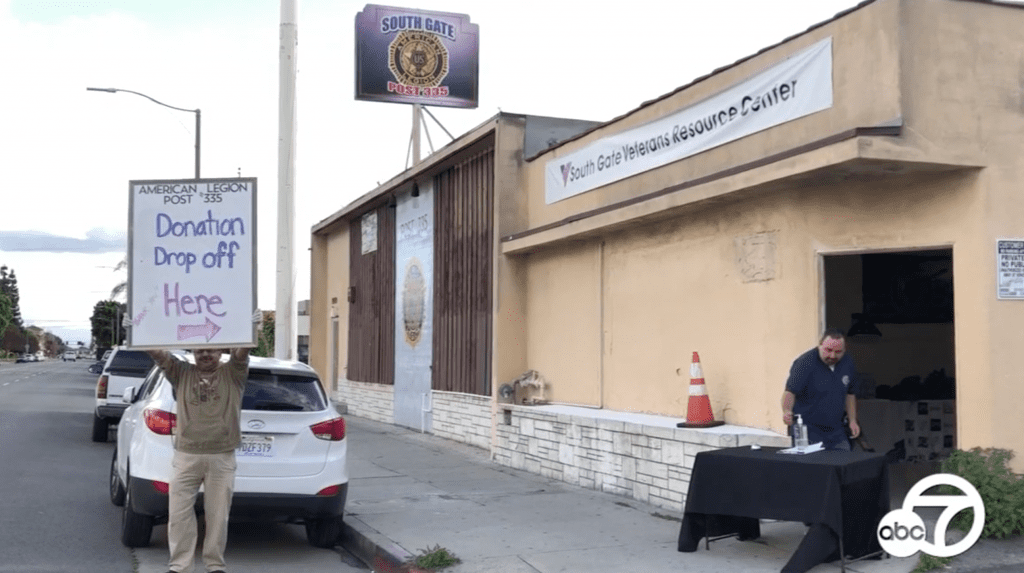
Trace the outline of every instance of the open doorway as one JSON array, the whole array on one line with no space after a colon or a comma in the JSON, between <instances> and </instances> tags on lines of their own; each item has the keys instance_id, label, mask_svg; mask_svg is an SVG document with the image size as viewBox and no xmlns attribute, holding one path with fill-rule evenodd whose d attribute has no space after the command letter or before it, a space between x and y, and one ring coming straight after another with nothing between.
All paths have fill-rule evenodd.
<instances>
[{"instance_id":1,"label":"open doorway","mask_svg":"<svg viewBox=\"0 0 1024 573\"><path fill-rule=\"evenodd\" d=\"M956 402L952 248L835 255L824 255L824 325L847 331L847 349L861 375L861 387L858 397L858 420L863 432L862 444L887 455L912 484L916 476L936 472L940 463L956 448ZM894 486L900 481L894 472Z\"/></svg>"}]
</instances>

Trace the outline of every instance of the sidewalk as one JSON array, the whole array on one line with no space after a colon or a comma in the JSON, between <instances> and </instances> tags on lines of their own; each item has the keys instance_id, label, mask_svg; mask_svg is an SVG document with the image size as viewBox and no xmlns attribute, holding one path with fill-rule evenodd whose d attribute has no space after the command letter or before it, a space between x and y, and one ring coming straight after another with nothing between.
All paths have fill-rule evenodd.
<instances>
[{"instance_id":1,"label":"sidewalk","mask_svg":"<svg viewBox=\"0 0 1024 573\"><path fill-rule=\"evenodd\" d=\"M684 571L693 573L778 572L784 566L807 530L801 523L762 521L760 540L744 542L732 538L712 543L710 552L702 547L695 553L680 553L676 551L680 515L620 496L593 491L492 463L484 450L388 424L348 415L348 461L350 477L343 544L379 573L401 571L400 564L427 549L440 545L461 559L462 564L443 570L447 573L608 573ZM847 571L859 573L909 573L918 564L917 557L859 561L848 565ZM814 567L813 573L840 571L839 561Z\"/></svg>"}]
</instances>

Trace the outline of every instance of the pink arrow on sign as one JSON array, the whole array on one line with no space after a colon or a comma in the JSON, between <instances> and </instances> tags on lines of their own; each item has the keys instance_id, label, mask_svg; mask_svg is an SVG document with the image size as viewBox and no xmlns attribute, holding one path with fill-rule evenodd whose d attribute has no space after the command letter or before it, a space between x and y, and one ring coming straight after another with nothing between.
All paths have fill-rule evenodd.
<instances>
[{"instance_id":1,"label":"pink arrow on sign","mask_svg":"<svg viewBox=\"0 0 1024 573\"><path fill-rule=\"evenodd\" d=\"M177 336L178 340L184 340L198 336L205 336L208 343L222 328L214 323L207 317L204 324L192 325L178 325L177 330Z\"/></svg>"}]
</instances>

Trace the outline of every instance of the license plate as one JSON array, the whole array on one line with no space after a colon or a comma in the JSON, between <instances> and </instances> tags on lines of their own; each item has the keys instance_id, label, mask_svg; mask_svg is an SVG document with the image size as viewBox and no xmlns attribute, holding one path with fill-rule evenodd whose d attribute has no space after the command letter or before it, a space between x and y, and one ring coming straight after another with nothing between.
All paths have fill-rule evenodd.
<instances>
[{"instance_id":1,"label":"license plate","mask_svg":"<svg viewBox=\"0 0 1024 573\"><path fill-rule=\"evenodd\" d=\"M274 440L273 436L251 435L242 435L241 440L241 444L237 451L237 455L242 456L267 457L274 457L273 444Z\"/></svg>"}]
</instances>

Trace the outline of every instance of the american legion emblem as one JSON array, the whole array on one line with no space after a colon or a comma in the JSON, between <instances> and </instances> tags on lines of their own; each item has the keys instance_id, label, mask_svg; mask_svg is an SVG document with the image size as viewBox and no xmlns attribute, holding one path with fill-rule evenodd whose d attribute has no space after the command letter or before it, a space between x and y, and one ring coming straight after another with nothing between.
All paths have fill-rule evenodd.
<instances>
[{"instance_id":1,"label":"american legion emblem","mask_svg":"<svg viewBox=\"0 0 1024 573\"><path fill-rule=\"evenodd\" d=\"M389 47L388 63L389 67L397 82L406 86L427 87L437 87L449 72L449 58L447 50L438 37L431 33L418 30L403 30L395 36Z\"/></svg>"},{"instance_id":2,"label":"american legion emblem","mask_svg":"<svg viewBox=\"0 0 1024 573\"><path fill-rule=\"evenodd\" d=\"M421 267L421 263L414 257L407 266L402 291L402 310L405 339L410 346L415 347L420 340L425 319L426 307L426 282Z\"/></svg>"}]
</instances>

